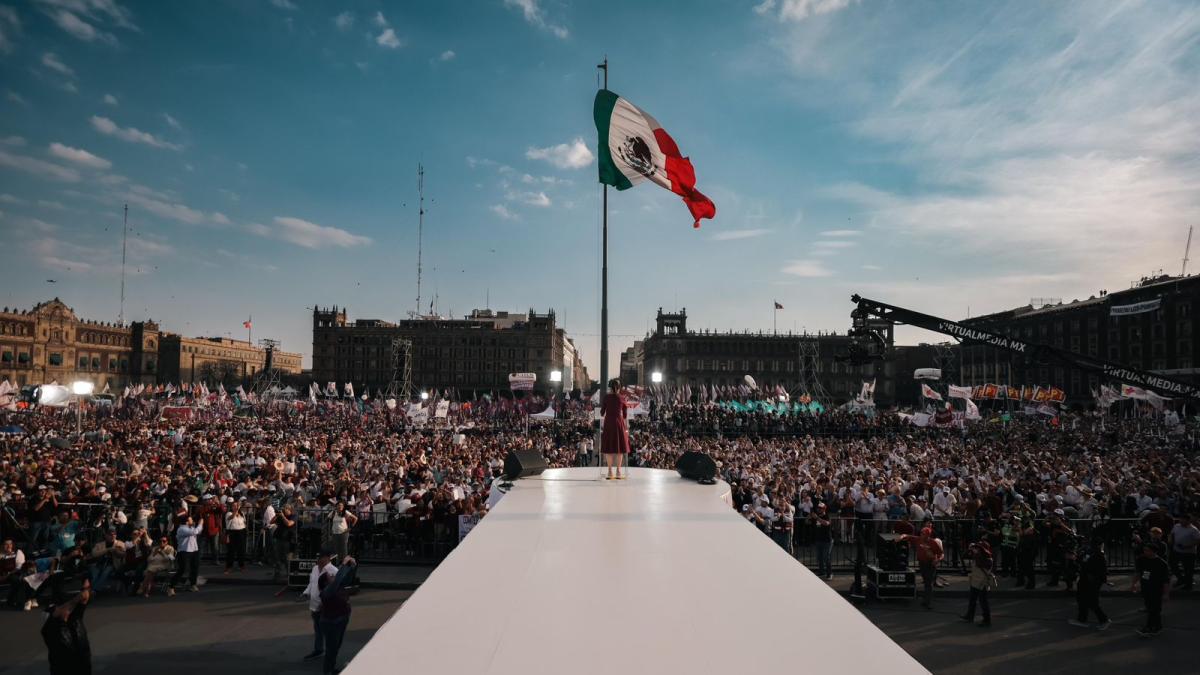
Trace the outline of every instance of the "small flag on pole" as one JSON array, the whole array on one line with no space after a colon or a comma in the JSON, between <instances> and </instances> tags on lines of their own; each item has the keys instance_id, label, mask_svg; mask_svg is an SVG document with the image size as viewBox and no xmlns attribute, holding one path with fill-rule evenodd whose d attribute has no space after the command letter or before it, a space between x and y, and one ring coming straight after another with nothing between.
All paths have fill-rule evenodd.
<instances>
[{"instance_id":1,"label":"small flag on pole","mask_svg":"<svg viewBox=\"0 0 1200 675\"><path fill-rule=\"evenodd\" d=\"M252 327L252 321L248 320L244 322L243 323L244 328L249 329Z\"/></svg>"},{"instance_id":2,"label":"small flag on pole","mask_svg":"<svg viewBox=\"0 0 1200 675\"><path fill-rule=\"evenodd\" d=\"M775 301L774 304L774 309L779 310L784 309L783 305L777 301Z\"/></svg>"}]
</instances>

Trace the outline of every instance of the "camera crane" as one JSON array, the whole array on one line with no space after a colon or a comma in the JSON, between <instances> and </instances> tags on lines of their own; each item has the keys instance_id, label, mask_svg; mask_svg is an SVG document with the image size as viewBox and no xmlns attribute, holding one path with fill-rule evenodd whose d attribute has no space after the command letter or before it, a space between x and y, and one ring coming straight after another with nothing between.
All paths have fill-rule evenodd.
<instances>
[{"instance_id":1,"label":"camera crane","mask_svg":"<svg viewBox=\"0 0 1200 675\"><path fill-rule=\"evenodd\" d=\"M1130 367L1040 343L1025 342L1014 337L992 332L911 310L864 298L856 294L850 297L857 307L851 313L852 327L848 334L854 339L842 359L859 365L887 358L894 325L905 324L948 335L965 344L983 344L1021 354L1032 362L1040 364L1056 362L1120 382L1129 383L1167 396L1200 399L1200 386Z\"/></svg>"}]
</instances>

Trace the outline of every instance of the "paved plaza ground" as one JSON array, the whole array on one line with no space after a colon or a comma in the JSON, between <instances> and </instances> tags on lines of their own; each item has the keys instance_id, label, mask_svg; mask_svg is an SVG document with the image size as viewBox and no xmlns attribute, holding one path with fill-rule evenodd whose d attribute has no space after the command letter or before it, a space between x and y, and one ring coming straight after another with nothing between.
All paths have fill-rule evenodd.
<instances>
[{"instance_id":1,"label":"paved plaza ground","mask_svg":"<svg viewBox=\"0 0 1200 675\"><path fill-rule=\"evenodd\" d=\"M994 628L981 630L956 619L965 607L965 598L938 597L933 611L922 610L914 603L875 603L864 606L864 614L934 673L1086 673L1090 674L1151 672L1170 673L1196 672L1196 650L1200 633L1200 602L1190 597L1169 602L1165 614L1166 631L1155 639L1140 639L1133 632L1141 623L1140 602L1132 596L1104 598L1103 604L1116 624L1106 632L1072 627L1065 622L1073 614L1072 600L1037 596L994 600ZM305 606L292 591L276 599L277 586L224 582L205 585L200 592L152 599L104 597L89 609L86 622L94 651L94 673L118 675L202 673L224 675L319 674L320 665L299 660L311 647L311 626ZM0 611L0 673L19 675L48 672L40 636L41 612ZM343 652L348 661L411 594L408 590L366 588L353 599L354 612ZM854 671L854 655L845 655L845 673ZM396 672L403 673L404 653L396 654Z\"/></svg>"}]
</instances>

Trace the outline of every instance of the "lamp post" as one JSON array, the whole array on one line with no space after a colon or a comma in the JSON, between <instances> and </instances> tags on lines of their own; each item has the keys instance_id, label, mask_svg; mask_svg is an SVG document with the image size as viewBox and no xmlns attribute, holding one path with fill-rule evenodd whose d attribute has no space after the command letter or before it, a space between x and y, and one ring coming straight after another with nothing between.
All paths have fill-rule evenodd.
<instances>
[{"instance_id":1,"label":"lamp post","mask_svg":"<svg viewBox=\"0 0 1200 675\"><path fill-rule=\"evenodd\" d=\"M81 420L83 412L82 405L82 397L89 396L94 392L94 384L89 381L74 381L71 386L72 391L75 395L77 408L76 415L76 435L78 436L81 432Z\"/></svg>"}]
</instances>

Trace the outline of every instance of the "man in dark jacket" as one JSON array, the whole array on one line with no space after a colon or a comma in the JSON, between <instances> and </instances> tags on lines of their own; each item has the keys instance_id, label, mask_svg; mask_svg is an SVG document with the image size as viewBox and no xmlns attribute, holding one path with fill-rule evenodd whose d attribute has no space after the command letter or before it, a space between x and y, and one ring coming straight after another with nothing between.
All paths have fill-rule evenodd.
<instances>
[{"instance_id":1,"label":"man in dark jacket","mask_svg":"<svg viewBox=\"0 0 1200 675\"><path fill-rule=\"evenodd\" d=\"M1111 621L1099 605L1100 590L1107 579L1107 566L1103 538L1093 537L1091 544L1082 554L1079 564L1080 574L1076 593L1078 610L1077 618L1069 620L1070 625L1088 627L1089 613L1095 613L1099 630L1105 630L1111 626Z\"/></svg>"},{"instance_id":2,"label":"man in dark jacket","mask_svg":"<svg viewBox=\"0 0 1200 675\"><path fill-rule=\"evenodd\" d=\"M1135 568L1136 576L1131 590L1136 591L1140 589L1145 605L1147 618L1146 625L1138 631L1139 635L1146 637L1157 635L1162 629L1161 615L1163 602L1169 590L1170 569L1167 563L1159 554L1159 549L1153 542L1147 541L1142 544L1142 553L1137 560Z\"/></svg>"},{"instance_id":3,"label":"man in dark jacket","mask_svg":"<svg viewBox=\"0 0 1200 675\"><path fill-rule=\"evenodd\" d=\"M325 641L323 673L329 675L338 672L337 661L338 655L351 614L348 585L356 570L357 564L354 558L346 555L336 576L321 575L318 580L321 600L320 614L321 630Z\"/></svg>"},{"instance_id":4,"label":"man in dark jacket","mask_svg":"<svg viewBox=\"0 0 1200 675\"><path fill-rule=\"evenodd\" d=\"M57 605L53 604L47 607L48 616L40 631L47 648L51 675L88 675L92 672L90 644L86 629L83 623L83 616L91 596L91 582L85 578L81 592L71 600Z\"/></svg>"}]
</instances>

